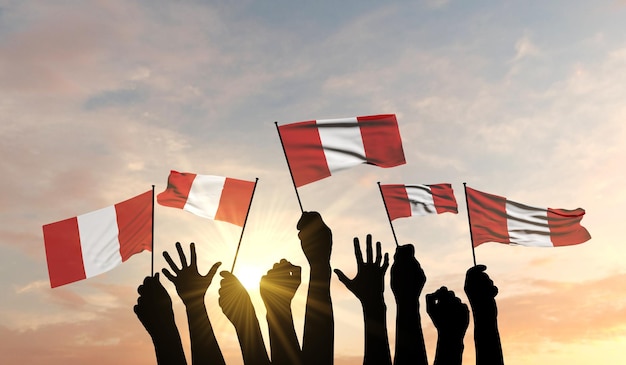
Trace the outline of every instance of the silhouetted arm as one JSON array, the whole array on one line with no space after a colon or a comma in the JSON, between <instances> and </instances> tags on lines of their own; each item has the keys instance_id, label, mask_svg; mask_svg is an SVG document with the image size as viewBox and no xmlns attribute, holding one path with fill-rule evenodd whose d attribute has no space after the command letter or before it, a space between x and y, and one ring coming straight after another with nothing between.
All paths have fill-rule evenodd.
<instances>
[{"instance_id":1,"label":"silhouetted arm","mask_svg":"<svg viewBox=\"0 0 626 365\"><path fill-rule=\"evenodd\" d=\"M273 365L299 365L302 363L301 356L301 352L293 321L291 303L297 289L301 282L301 268L292 264L284 259L279 262L261 278L260 287L260 293L266 307L271 350L271 361Z\"/></svg>"},{"instance_id":2,"label":"silhouetted arm","mask_svg":"<svg viewBox=\"0 0 626 365\"><path fill-rule=\"evenodd\" d=\"M388 253L384 257L384 261L381 266L382 255L380 242L376 242L376 257L373 261L372 242L372 236L367 234L366 247L367 262L363 262L363 260L358 238L354 238L354 247L357 264L357 275L352 279L348 279L342 271L338 269L334 270L339 279L360 301L363 307L365 332L364 365L391 365L391 357L389 348L386 321L386 307L383 296L384 288L384 276L388 266Z\"/></svg>"},{"instance_id":3,"label":"silhouetted arm","mask_svg":"<svg viewBox=\"0 0 626 365\"><path fill-rule=\"evenodd\" d=\"M391 279L391 286L396 302L397 309L396 326L396 339L394 365L428 365L425 345L421 321L419 298L426 281L426 277L419 263L415 258L413 245L408 244L397 247L390 273Z\"/></svg>"},{"instance_id":4,"label":"silhouetted arm","mask_svg":"<svg viewBox=\"0 0 626 365\"><path fill-rule=\"evenodd\" d=\"M442 287L434 293L426 295L427 311L433 322L438 332L438 337L434 365L460 365L462 362L462 356L464 348L463 339L469 323L469 311L467 305L461 302L459 298L455 296L454 292L450 291L445 287Z\"/></svg>"},{"instance_id":5,"label":"silhouetted arm","mask_svg":"<svg viewBox=\"0 0 626 365\"><path fill-rule=\"evenodd\" d=\"M175 285L177 292L185 305L188 321L191 343L192 365L211 364L224 365L225 362L217 341L207 313L205 302L205 295L217 270L221 263L215 263L206 275L200 275L197 266L197 257L194 243L190 243L190 261L188 266L181 244L177 241L176 246L181 263L180 270L166 251L162 253L174 274L166 269L162 270L163 274Z\"/></svg>"},{"instance_id":6,"label":"silhouetted arm","mask_svg":"<svg viewBox=\"0 0 626 365\"><path fill-rule=\"evenodd\" d=\"M322 365L333 364L334 342L334 324L332 303L330 295L330 283L331 275L330 258L332 247L332 235L331 231L317 212L304 212L297 225L302 248L310 266L310 278L306 306L302 352L302 358L305 365Z\"/></svg>"},{"instance_id":7,"label":"silhouetted arm","mask_svg":"<svg viewBox=\"0 0 626 365\"><path fill-rule=\"evenodd\" d=\"M242 353L244 364L249 365L269 365L270 363L262 336L258 320L253 306L248 293L235 276L228 271L222 271L220 274L223 278L220 283L219 296L219 304L223 312L234 326L237 333Z\"/></svg>"},{"instance_id":8,"label":"silhouetted arm","mask_svg":"<svg viewBox=\"0 0 626 365\"><path fill-rule=\"evenodd\" d=\"M157 272L154 277L145 277L143 284L138 287L139 296L137 303L134 307L134 311L141 322L151 337L154 345L157 362L160 365L186 365L186 361L179 333L175 323L171 299L159 280L159 275Z\"/></svg>"},{"instance_id":9,"label":"silhouetted arm","mask_svg":"<svg viewBox=\"0 0 626 365\"><path fill-rule=\"evenodd\" d=\"M502 350L497 320L497 309L495 298L498 293L498 289L494 284L485 271L487 266L482 265L478 265L469 269L466 274L465 291L469 299L472 310L474 322L474 337L476 353L476 365L503 365L504 363Z\"/></svg>"}]
</instances>

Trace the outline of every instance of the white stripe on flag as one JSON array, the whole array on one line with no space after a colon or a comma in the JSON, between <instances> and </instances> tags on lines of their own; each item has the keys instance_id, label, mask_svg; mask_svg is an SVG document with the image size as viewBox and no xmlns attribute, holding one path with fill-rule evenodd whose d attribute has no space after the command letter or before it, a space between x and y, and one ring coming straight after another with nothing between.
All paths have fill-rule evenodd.
<instances>
[{"instance_id":1,"label":"white stripe on flag","mask_svg":"<svg viewBox=\"0 0 626 365\"><path fill-rule=\"evenodd\" d=\"M359 125L356 117L350 118L316 120L320 137L330 173L345 169L364 163L366 160L366 156Z\"/></svg>"},{"instance_id":2,"label":"white stripe on flag","mask_svg":"<svg viewBox=\"0 0 626 365\"><path fill-rule=\"evenodd\" d=\"M188 195L187 200L183 209L199 216L210 219L214 219L219 206L220 201L226 178L221 176L203 175L196 175Z\"/></svg>"},{"instance_id":3,"label":"white stripe on flag","mask_svg":"<svg viewBox=\"0 0 626 365\"><path fill-rule=\"evenodd\" d=\"M427 186L423 185L407 185L405 186L411 207L411 212L412 216L420 216L432 214L436 214L437 212L435 208L434 201L432 195L431 189Z\"/></svg>"},{"instance_id":4,"label":"white stripe on flag","mask_svg":"<svg viewBox=\"0 0 626 365\"><path fill-rule=\"evenodd\" d=\"M118 230L116 210L114 206L110 206L105 208L81 215L77 217L84 268L86 277L89 278L110 270L122 263L120 251L120 244L118 238L119 230Z\"/></svg>"},{"instance_id":5,"label":"white stripe on flag","mask_svg":"<svg viewBox=\"0 0 626 365\"><path fill-rule=\"evenodd\" d=\"M507 223L509 236L511 244L516 244L525 246L548 247L552 247L553 245L550 239L550 231L547 220L547 210L523 205L506 200Z\"/></svg>"}]
</instances>

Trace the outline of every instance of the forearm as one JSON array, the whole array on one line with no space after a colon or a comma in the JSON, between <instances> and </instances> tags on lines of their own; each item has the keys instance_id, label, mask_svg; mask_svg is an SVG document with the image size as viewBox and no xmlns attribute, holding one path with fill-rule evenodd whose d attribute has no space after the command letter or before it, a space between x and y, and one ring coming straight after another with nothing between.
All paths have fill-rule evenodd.
<instances>
[{"instance_id":1,"label":"forearm","mask_svg":"<svg viewBox=\"0 0 626 365\"><path fill-rule=\"evenodd\" d=\"M333 363L334 329L334 324L332 304L330 293L330 285L331 271L329 263L317 265L311 265L311 272L306 307L303 342L302 349L303 361L308 364L320 365Z\"/></svg>"},{"instance_id":2,"label":"forearm","mask_svg":"<svg viewBox=\"0 0 626 365\"><path fill-rule=\"evenodd\" d=\"M425 344L421 322L421 318L419 310L419 303L417 297L413 301L400 301L397 305L396 328L396 340L394 362L395 365L403 365L407 364L416 365L428 365Z\"/></svg>"},{"instance_id":3,"label":"forearm","mask_svg":"<svg viewBox=\"0 0 626 365\"><path fill-rule=\"evenodd\" d=\"M204 299L189 303L186 303L186 309L190 336L192 360L193 365L209 364L224 365L225 363L224 359L218 344L211 324L207 312Z\"/></svg>"},{"instance_id":4,"label":"forearm","mask_svg":"<svg viewBox=\"0 0 626 365\"><path fill-rule=\"evenodd\" d=\"M159 326L159 328L155 333L151 333L152 340L155 348L155 353L158 365L187 365L179 332L172 320L172 323Z\"/></svg>"},{"instance_id":5,"label":"forearm","mask_svg":"<svg viewBox=\"0 0 626 365\"><path fill-rule=\"evenodd\" d=\"M363 305L365 337L364 365L380 365L391 364L391 358L388 341L388 336L386 322L386 306L382 300L374 304L369 304Z\"/></svg>"},{"instance_id":6,"label":"forearm","mask_svg":"<svg viewBox=\"0 0 626 365\"><path fill-rule=\"evenodd\" d=\"M485 311L478 310L473 312L474 314L474 337L476 353L476 365L504 365L503 356L500 337L498 329L497 316L494 311L485 312Z\"/></svg>"},{"instance_id":7,"label":"forearm","mask_svg":"<svg viewBox=\"0 0 626 365\"><path fill-rule=\"evenodd\" d=\"M267 307L267 318L271 350L271 361L273 365L299 365L302 363L301 356L301 352L293 321L291 307L288 305L281 308Z\"/></svg>"},{"instance_id":8,"label":"forearm","mask_svg":"<svg viewBox=\"0 0 626 365\"><path fill-rule=\"evenodd\" d=\"M439 335L438 338L436 351L435 358L433 365L462 365L462 356L464 348L463 341L463 337L454 336L452 338L444 336Z\"/></svg>"},{"instance_id":9,"label":"forearm","mask_svg":"<svg viewBox=\"0 0 626 365\"><path fill-rule=\"evenodd\" d=\"M270 365L270 361L263 340L260 328L254 310L248 314L246 322L236 326L235 326L239 341L243 359L245 365Z\"/></svg>"}]
</instances>

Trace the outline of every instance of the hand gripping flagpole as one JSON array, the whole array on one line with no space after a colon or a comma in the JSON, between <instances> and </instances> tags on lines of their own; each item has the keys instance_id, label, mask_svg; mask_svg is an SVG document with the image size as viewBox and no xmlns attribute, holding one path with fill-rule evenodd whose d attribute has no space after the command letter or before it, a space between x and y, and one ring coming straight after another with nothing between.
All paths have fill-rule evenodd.
<instances>
[{"instance_id":1,"label":"hand gripping flagpole","mask_svg":"<svg viewBox=\"0 0 626 365\"><path fill-rule=\"evenodd\" d=\"M155 202L154 204L155 198L155 185L152 185L152 211L151 238L151 277L155 276L154 275L154 218Z\"/></svg>"},{"instance_id":2,"label":"hand gripping flagpole","mask_svg":"<svg viewBox=\"0 0 626 365\"><path fill-rule=\"evenodd\" d=\"M239 240L234 259L234 260L230 271L232 275L234 269L240 247L242 240L248 217L250 209L256 188L259 178L256 178L253 189L252 194L250 199L250 203L247 210Z\"/></svg>"},{"instance_id":3,"label":"hand gripping flagpole","mask_svg":"<svg viewBox=\"0 0 626 365\"><path fill-rule=\"evenodd\" d=\"M477 265L476 260L474 243L472 229L471 218L469 206L468 202L467 191L466 183L464 181L463 183L465 196L466 204L468 219L470 233L472 252L473 262L475 267Z\"/></svg>"},{"instance_id":4,"label":"hand gripping flagpole","mask_svg":"<svg viewBox=\"0 0 626 365\"><path fill-rule=\"evenodd\" d=\"M385 209L391 228L394 239L397 247L399 246L395 231L393 226L392 221L390 216L382 189L380 182L377 182L381 195L384 205Z\"/></svg>"},{"instance_id":5,"label":"hand gripping flagpole","mask_svg":"<svg viewBox=\"0 0 626 365\"><path fill-rule=\"evenodd\" d=\"M285 156L292 181L296 194L299 206L302 213L304 212L302 205L297 188L293 175L292 171L287 154L285 150L283 141L277 121L274 121L277 130L283 151Z\"/></svg>"}]
</instances>

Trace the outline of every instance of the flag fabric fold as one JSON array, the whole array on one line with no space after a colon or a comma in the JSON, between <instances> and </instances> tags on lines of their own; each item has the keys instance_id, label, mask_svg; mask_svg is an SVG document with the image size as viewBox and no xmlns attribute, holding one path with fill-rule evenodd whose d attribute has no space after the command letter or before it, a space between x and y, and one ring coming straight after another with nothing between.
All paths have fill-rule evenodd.
<instances>
[{"instance_id":1,"label":"flag fabric fold","mask_svg":"<svg viewBox=\"0 0 626 365\"><path fill-rule=\"evenodd\" d=\"M591 238L590 234L580 223L585 213L585 209L579 208L572 210L548 208L538 208L511 201L504 197L482 192L466 187L466 193L474 247L486 242L493 242L538 247L551 247L573 245L585 242Z\"/></svg>"},{"instance_id":2,"label":"flag fabric fold","mask_svg":"<svg viewBox=\"0 0 626 365\"><path fill-rule=\"evenodd\" d=\"M182 173L172 170L169 175L167 189L157 195L157 202L161 205L185 210L201 217L228 222L243 227L248 210L250 205L255 182L211 175L200 175L192 173Z\"/></svg>"},{"instance_id":3,"label":"flag fabric fold","mask_svg":"<svg viewBox=\"0 0 626 365\"><path fill-rule=\"evenodd\" d=\"M283 125L278 127L283 147L296 188L330 176L335 172L361 164L369 164L386 168L405 164L405 158L396 117L394 114L366 116L349 118L306 121Z\"/></svg>"},{"instance_id":4,"label":"flag fabric fold","mask_svg":"<svg viewBox=\"0 0 626 365\"><path fill-rule=\"evenodd\" d=\"M395 184L386 184L380 185L381 191L390 220L394 220L398 218L434 214L440 214L446 212L457 214L458 210L457 204L451 184L442 183L429 185L415 184L411 185Z\"/></svg>"},{"instance_id":5,"label":"flag fabric fold","mask_svg":"<svg viewBox=\"0 0 626 365\"><path fill-rule=\"evenodd\" d=\"M152 216L153 202L152 191L148 191L126 201L95 211L43 226L43 234L50 281L51 287L56 287L95 276L108 271L129 259L133 255L146 250L150 251L152 242Z\"/></svg>"}]
</instances>

